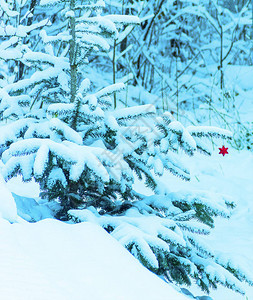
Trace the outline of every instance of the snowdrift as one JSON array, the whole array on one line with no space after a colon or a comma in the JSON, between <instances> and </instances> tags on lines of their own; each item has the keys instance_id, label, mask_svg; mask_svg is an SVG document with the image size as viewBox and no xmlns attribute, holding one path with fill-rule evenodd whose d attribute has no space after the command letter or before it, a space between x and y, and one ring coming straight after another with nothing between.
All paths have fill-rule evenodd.
<instances>
[{"instance_id":1,"label":"snowdrift","mask_svg":"<svg viewBox=\"0 0 253 300\"><path fill-rule=\"evenodd\" d=\"M0 219L0 263L1 267L0 278L0 299L17 300L68 300L72 299L79 300L184 300L189 299L164 282L146 269L114 239L102 229L96 225L85 223L71 225L52 219L48 219L35 223L26 222L11 224L4 219Z\"/></svg>"}]
</instances>

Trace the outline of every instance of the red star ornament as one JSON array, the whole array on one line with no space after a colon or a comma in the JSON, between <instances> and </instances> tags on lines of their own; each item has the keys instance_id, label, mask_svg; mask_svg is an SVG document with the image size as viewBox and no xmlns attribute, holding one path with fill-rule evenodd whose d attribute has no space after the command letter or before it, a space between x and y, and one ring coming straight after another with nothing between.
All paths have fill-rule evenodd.
<instances>
[{"instance_id":1,"label":"red star ornament","mask_svg":"<svg viewBox=\"0 0 253 300\"><path fill-rule=\"evenodd\" d=\"M221 155L225 156L225 154L228 154L228 150L227 152L228 148L224 147L224 144L221 149L220 147L219 150L220 150L219 154L223 154Z\"/></svg>"}]
</instances>

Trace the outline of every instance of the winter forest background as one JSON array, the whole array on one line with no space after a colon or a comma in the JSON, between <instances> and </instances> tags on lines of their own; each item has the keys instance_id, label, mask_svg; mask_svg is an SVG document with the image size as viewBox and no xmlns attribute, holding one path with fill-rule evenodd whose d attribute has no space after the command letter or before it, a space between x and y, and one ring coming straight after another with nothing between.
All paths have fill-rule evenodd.
<instances>
[{"instance_id":1,"label":"winter forest background","mask_svg":"<svg viewBox=\"0 0 253 300\"><path fill-rule=\"evenodd\" d=\"M252 182L253 178L253 1L239 0L42 0L0 0L0 182L1 186L0 209L0 259L2 271L0 277L0 298L12 300L25 299L149 300L170 299L253 300L253 230Z\"/></svg>"}]
</instances>

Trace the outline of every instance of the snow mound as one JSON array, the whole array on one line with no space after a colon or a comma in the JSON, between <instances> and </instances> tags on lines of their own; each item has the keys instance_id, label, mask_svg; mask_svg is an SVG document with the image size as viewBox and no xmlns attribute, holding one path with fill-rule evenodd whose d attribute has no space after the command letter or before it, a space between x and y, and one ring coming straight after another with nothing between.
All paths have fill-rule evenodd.
<instances>
[{"instance_id":1,"label":"snow mound","mask_svg":"<svg viewBox=\"0 0 253 300\"><path fill-rule=\"evenodd\" d=\"M13 197L11 193L8 189L4 180L1 174L0 175L0 218L2 218L12 223L15 222L17 222L17 210L15 202Z\"/></svg>"},{"instance_id":2,"label":"snow mound","mask_svg":"<svg viewBox=\"0 0 253 300\"><path fill-rule=\"evenodd\" d=\"M74 225L67 224L53 219L48 219L35 223L29 223L25 222L12 224L0 218L0 263L1 267L0 278L0 299L23 300L45 300L49 299L60 300L67 300L71 299L80 300L138 300L142 299L149 300L185 300L190 299L175 290L169 285L147 270L125 249L99 226L89 223L82 223Z\"/></svg>"}]
</instances>

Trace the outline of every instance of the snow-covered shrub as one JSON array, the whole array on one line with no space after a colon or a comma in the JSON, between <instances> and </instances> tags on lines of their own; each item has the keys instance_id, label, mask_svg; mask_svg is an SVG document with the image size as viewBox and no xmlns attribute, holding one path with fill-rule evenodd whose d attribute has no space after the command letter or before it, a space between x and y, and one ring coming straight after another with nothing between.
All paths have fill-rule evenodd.
<instances>
[{"instance_id":1,"label":"snow-covered shrub","mask_svg":"<svg viewBox=\"0 0 253 300\"><path fill-rule=\"evenodd\" d=\"M208 235L213 222L213 218L217 216L228 217L230 203L220 195L204 192L188 193L190 192L178 192L146 197L136 202L123 214L113 216L108 214L100 215L94 207L90 207L85 210L71 210L70 213L76 221L88 221L98 224L104 228L124 246L149 269L157 274L162 275L171 282L189 285L193 282L200 286L202 290L209 292L210 288L216 288L219 283L238 292L243 294L243 288L239 282L245 280L252 284L252 283L238 266L229 260L217 255L217 253L202 241L200 235ZM224 204L226 201L227 207Z\"/></svg>"},{"instance_id":2,"label":"snow-covered shrub","mask_svg":"<svg viewBox=\"0 0 253 300\"><path fill-rule=\"evenodd\" d=\"M61 215L72 217L76 221L91 221L99 224L117 239L150 270L180 284L191 284L191 276L203 290L209 291L209 287L215 287L219 283L242 293L239 281L245 279L243 273L228 261L220 261L213 251L201 242L197 235L209 233L209 228L213 226L213 217L218 216L229 217L228 208L234 205L222 196L205 193L176 193L162 194L157 187L157 175L162 175L165 169L186 180L190 179L189 171L181 162L182 151L192 156L198 147L207 154L209 151L200 140L204 136L228 136L228 132L206 127L190 127L186 129L169 114L157 116L153 106L141 106L117 110L100 110L100 118L94 120L90 118L90 124L79 122L76 131L58 118L67 116L63 113L44 122L29 118L25 119L29 124L24 131L22 138L19 131L15 136L15 127L19 120L10 124L8 129L9 137L3 136L2 139L14 141L2 155L5 166L5 178L11 177L20 172L25 180L30 180L33 176L40 184L43 195L49 199L59 199L63 208ZM146 198L133 190L134 172L141 180L144 176L147 185L153 189L156 195ZM89 97L93 99L102 95L108 97L109 92L115 90L115 86L98 92ZM54 106L47 109L55 114ZM7 143L1 140L2 145Z\"/></svg>"},{"instance_id":3,"label":"snow-covered shrub","mask_svg":"<svg viewBox=\"0 0 253 300\"><path fill-rule=\"evenodd\" d=\"M101 11L104 6L104 1L91 1L87 6L73 1L65 3L64 8L60 2L62 27L53 28L54 35L49 36L46 30L40 30L41 43L44 47L42 52L36 52L29 49L24 53L20 54L20 61L29 66L35 68L35 72L26 78L5 86L0 91L1 97L1 107L3 119L17 118L17 120L7 125L6 130L2 131L2 152L11 144L11 148L3 153L3 158L6 163L6 179L18 172L22 173L24 180L29 180L34 176L41 186L42 196L52 199L58 198L61 202L65 213L70 208L77 207L83 203L83 197L99 198L105 195L105 203L107 197L112 196L117 192L125 196L133 197L128 183L132 180L122 171L125 181L115 180L116 174L110 177L105 168L116 169L117 161L108 155L106 150L100 147L90 147L93 142L103 136L107 147L113 147L113 131L110 127L110 119L105 112L111 105L109 96L122 88L122 84L114 85L99 91L93 95L87 95L90 85L89 79L83 77L79 70L80 66L88 64L88 56L99 51L108 51L118 33L116 26L111 20L112 18L117 25L125 22L138 23L138 18L133 17L101 16ZM41 1L41 6L50 7L56 5L55 1ZM22 109L24 100L26 109ZM121 174L121 165L118 173Z\"/></svg>"},{"instance_id":4,"label":"snow-covered shrub","mask_svg":"<svg viewBox=\"0 0 253 300\"><path fill-rule=\"evenodd\" d=\"M28 79L24 77L31 74L30 69L31 65L28 63L27 58L36 56L36 52L33 50L36 46L35 36L39 34L40 30L50 23L48 19L37 21L33 20L33 16L31 11L33 11L32 4L29 7L28 1L19 2L15 4L16 10L10 8L12 5L3 1L0 7L1 18L0 29L0 60L4 60L6 68L0 73L2 80L0 87L0 109L1 119L10 119L17 118L26 114L33 103L32 98L37 95L31 92L27 93L23 93L23 91L30 87L39 87L38 83L47 80L40 72ZM21 10L25 14L21 15ZM41 57L37 57L38 61Z\"/></svg>"},{"instance_id":5,"label":"snow-covered shrub","mask_svg":"<svg viewBox=\"0 0 253 300\"><path fill-rule=\"evenodd\" d=\"M185 180L190 180L189 171L182 161L182 153L191 156L198 150L210 154L206 139L212 137L230 138L230 132L213 127L185 127L168 112L158 115L153 104L115 110L111 96L123 89L125 85L117 83L91 93L91 85L89 79L83 77L79 67L89 63L89 55L101 51L107 52L118 34L118 24L137 23L138 19L121 16L101 16L104 1L88 1L88 5L73 1L65 2L42 0L41 5L48 7L60 5L60 15L57 25L53 22L53 29L43 30L40 33L42 51L38 52L27 49L20 59L31 69L27 77L4 87L0 90L3 119L9 119L9 124L1 126L0 139L2 158L5 165L2 171L6 180L20 173L26 182L34 178L40 185L42 197L60 202L62 208L56 216L61 219L73 218L77 221L92 221L100 224L118 240L149 269L175 282L190 284L192 278L206 291L220 283L242 293L239 281L246 279L242 272L228 261L220 259L200 241L198 234L208 234L209 228L213 226L213 216L229 216L228 207L232 207L233 203L219 196L206 193L170 193L164 194L158 189L157 178L167 170ZM154 191L154 196L146 198L136 192L133 186L136 173L139 180L145 180L146 185ZM25 109L21 110L24 99L27 104Z\"/></svg>"}]
</instances>

